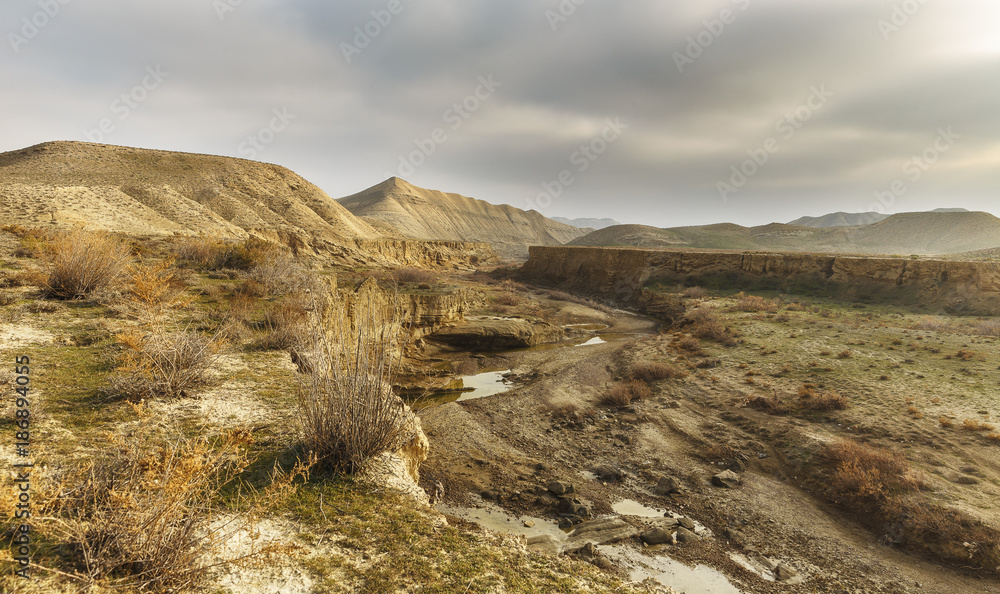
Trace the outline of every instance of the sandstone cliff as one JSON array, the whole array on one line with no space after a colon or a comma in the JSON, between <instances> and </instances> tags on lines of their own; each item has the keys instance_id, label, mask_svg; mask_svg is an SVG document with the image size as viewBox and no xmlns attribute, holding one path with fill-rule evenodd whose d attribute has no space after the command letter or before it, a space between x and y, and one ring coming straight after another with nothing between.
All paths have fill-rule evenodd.
<instances>
[{"instance_id":1,"label":"sandstone cliff","mask_svg":"<svg viewBox=\"0 0 1000 594\"><path fill-rule=\"evenodd\" d=\"M1000 263L804 254L712 252L682 252L623 248L533 247L528 261L520 271L524 277L555 287L627 301L635 300L648 287L658 284L714 284L728 288L757 287L791 291L803 291L867 299L881 298L906 303L932 304L959 311L996 310L1000 304Z\"/></svg>"},{"instance_id":2,"label":"sandstone cliff","mask_svg":"<svg viewBox=\"0 0 1000 594\"><path fill-rule=\"evenodd\" d=\"M406 237L417 239L483 242L491 244L497 252L507 257L524 258L530 245L562 245L590 231L553 221L534 211L524 211L508 205L494 205L481 200L417 187L399 178L391 178L386 181L352 196L342 198L337 201L354 214L378 227L388 226Z\"/></svg>"}]
</instances>

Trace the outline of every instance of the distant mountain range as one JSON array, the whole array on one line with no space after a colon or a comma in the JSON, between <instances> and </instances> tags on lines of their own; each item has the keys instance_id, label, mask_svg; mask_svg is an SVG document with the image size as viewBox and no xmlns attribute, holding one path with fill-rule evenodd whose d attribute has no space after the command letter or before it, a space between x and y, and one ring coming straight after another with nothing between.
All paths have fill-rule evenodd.
<instances>
[{"instance_id":1,"label":"distant mountain range","mask_svg":"<svg viewBox=\"0 0 1000 594\"><path fill-rule=\"evenodd\" d=\"M624 225L605 228L573 241L569 245L755 250L890 254L908 255L915 254L929 255L986 250L1000 246L1000 219L986 212L953 211L894 214L876 223L866 225L815 227L775 223L754 227L745 227L729 223L663 229L640 225Z\"/></svg>"},{"instance_id":2,"label":"distant mountain range","mask_svg":"<svg viewBox=\"0 0 1000 594\"><path fill-rule=\"evenodd\" d=\"M497 252L505 257L526 258L529 245L560 245L587 234L590 229L582 229L547 218L535 211L526 211L507 205L496 205L469 197L420 188L399 178L393 177L360 193L339 199L338 203L356 216L377 228L393 231L406 238L482 242L490 243Z\"/></svg>"},{"instance_id":3,"label":"distant mountain range","mask_svg":"<svg viewBox=\"0 0 1000 594\"><path fill-rule=\"evenodd\" d=\"M577 218L571 219L563 217L551 217L552 220L569 225L584 229L588 228L596 230L602 229L611 226L622 224L610 218Z\"/></svg>"},{"instance_id":4,"label":"distant mountain range","mask_svg":"<svg viewBox=\"0 0 1000 594\"><path fill-rule=\"evenodd\" d=\"M865 225L877 223L889 217L890 215L874 212L855 213L838 212L816 217L805 216L788 223L789 225L819 228ZM957 208L953 209L941 208L930 212L970 212L965 209Z\"/></svg>"}]
</instances>

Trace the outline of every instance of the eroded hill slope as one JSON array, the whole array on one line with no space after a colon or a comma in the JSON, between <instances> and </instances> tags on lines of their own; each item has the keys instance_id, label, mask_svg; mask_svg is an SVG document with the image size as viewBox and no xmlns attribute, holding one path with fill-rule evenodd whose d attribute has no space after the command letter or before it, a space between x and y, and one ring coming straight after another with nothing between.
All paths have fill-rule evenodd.
<instances>
[{"instance_id":1,"label":"eroded hill slope","mask_svg":"<svg viewBox=\"0 0 1000 594\"><path fill-rule=\"evenodd\" d=\"M551 220L534 211L526 211L507 205L497 205L465 196L420 188L396 177L356 194L337 201L355 215L377 226L387 225L407 237L415 239L488 242L501 254L510 257L525 258L530 245L560 245L587 234L590 229L581 229Z\"/></svg>"}]
</instances>

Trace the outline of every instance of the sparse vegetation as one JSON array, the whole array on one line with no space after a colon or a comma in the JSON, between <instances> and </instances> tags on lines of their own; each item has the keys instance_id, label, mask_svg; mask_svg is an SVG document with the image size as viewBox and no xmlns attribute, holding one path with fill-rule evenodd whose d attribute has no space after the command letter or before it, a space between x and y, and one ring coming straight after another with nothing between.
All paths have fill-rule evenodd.
<instances>
[{"instance_id":1,"label":"sparse vegetation","mask_svg":"<svg viewBox=\"0 0 1000 594\"><path fill-rule=\"evenodd\" d=\"M613 385L604 397L604 403L611 406L626 406L638 401L642 401L651 397L652 393L647 383L639 380L631 380L633 381L620 382Z\"/></svg>"},{"instance_id":2,"label":"sparse vegetation","mask_svg":"<svg viewBox=\"0 0 1000 594\"><path fill-rule=\"evenodd\" d=\"M91 295L98 291L110 288L123 280L133 257L126 243L111 234L80 229L57 233L42 244L42 253L47 266L47 275L44 281L44 289L47 294L60 299L69 299Z\"/></svg>"},{"instance_id":3,"label":"sparse vegetation","mask_svg":"<svg viewBox=\"0 0 1000 594\"><path fill-rule=\"evenodd\" d=\"M631 379L646 382L650 382L667 379L684 378L687 374L673 366L662 363L650 362L632 364L628 374Z\"/></svg>"}]
</instances>

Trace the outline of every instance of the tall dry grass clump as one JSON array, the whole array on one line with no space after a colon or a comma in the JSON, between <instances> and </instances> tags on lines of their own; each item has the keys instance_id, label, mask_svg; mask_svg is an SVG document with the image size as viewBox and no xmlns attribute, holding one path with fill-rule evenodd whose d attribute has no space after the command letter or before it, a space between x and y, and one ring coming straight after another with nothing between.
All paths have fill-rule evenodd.
<instances>
[{"instance_id":1,"label":"tall dry grass clump","mask_svg":"<svg viewBox=\"0 0 1000 594\"><path fill-rule=\"evenodd\" d=\"M220 546L241 532L253 532L255 519L268 507L279 504L293 491L296 478L308 476L309 463L300 463L288 474L275 469L270 486L261 491L250 490L239 502L249 513L221 515L216 507L222 492L250 464L246 453L252 442L249 430L232 430L215 439L200 438L157 441L139 435L111 435L103 457L67 471L39 491L39 523L47 538L60 545L61 575L71 574L86 586L136 591L177 592L196 590L206 580L209 568L281 552L282 545L253 546L236 558L227 558Z\"/></svg>"},{"instance_id":2,"label":"tall dry grass clump","mask_svg":"<svg viewBox=\"0 0 1000 594\"><path fill-rule=\"evenodd\" d=\"M735 309L744 312L769 312L773 313L777 312L781 304L778 300L770 300L759 296L749 295L741 292L735 296L736 300Z\"/></svg>"},{"instance_id":3,"label":"tall dry grass clump","mask_svg":"<svg viewBox=\"0 0 1000 594\"><path fill-rule=\"evenodd\" d=\"M352 473L362 470L366 462L383 452L398 450L409 436L404 434L406 411L401 400L391 391L391 383L396 371L396 354L400 351L402 332L400 305L396 293L383 292L371 278L354 293L327 292L323 303L315 306L317 313L311 327L311 347L307 352L312 372L304 375L299 391L299 402L306 446L317 455L322 465L341 472Z\"/></svg>"},{"instance_id":4,"label":"tall dry grass clump","mask_svg":"<svg viewBox=\"0 0 1000 594\"><path fill-rule=\"evenodd\" d=\"M60 299L70 299L89 295L112 286L124 279L133 257L128 245L110 233L77 229L55 234L43 245L43 259L48 263L44 287L47 294Z\"/></svg>"}]
</instances>

